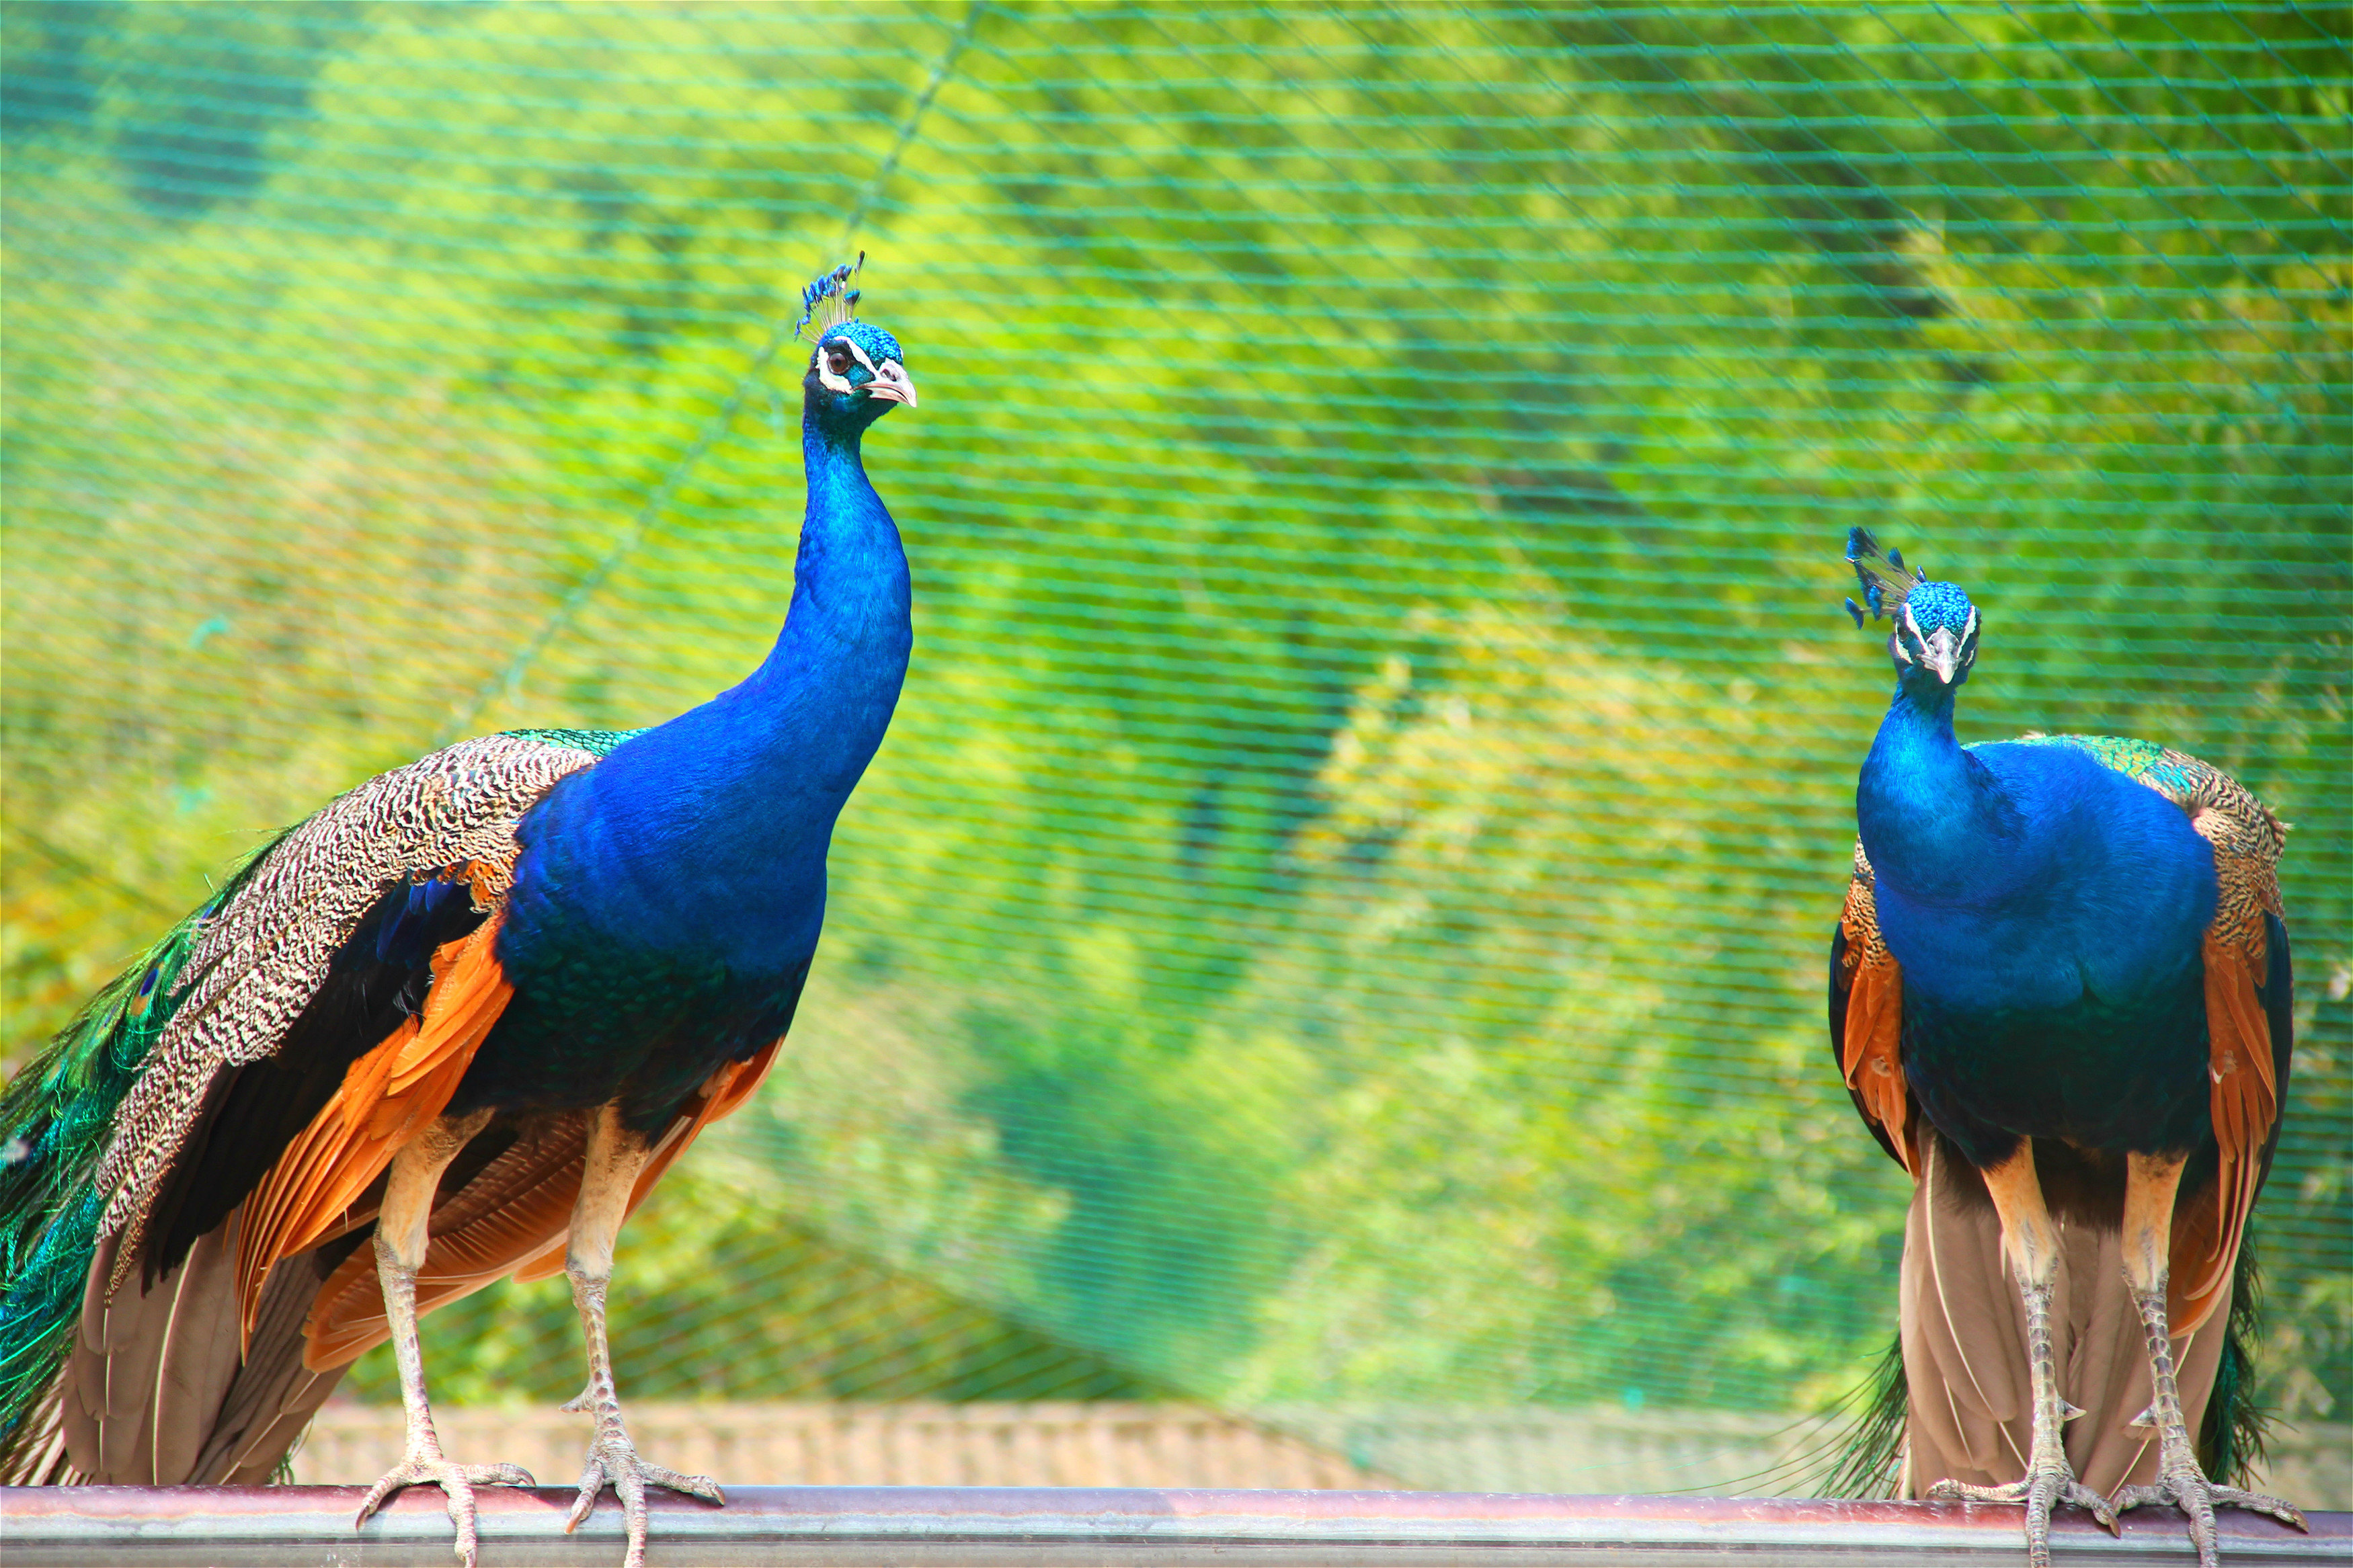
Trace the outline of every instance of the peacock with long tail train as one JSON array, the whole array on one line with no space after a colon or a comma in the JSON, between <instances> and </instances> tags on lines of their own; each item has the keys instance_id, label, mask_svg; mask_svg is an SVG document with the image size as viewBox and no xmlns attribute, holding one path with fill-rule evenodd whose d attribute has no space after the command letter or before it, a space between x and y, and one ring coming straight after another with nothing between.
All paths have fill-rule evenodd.
<instances>
[{"instance_id":1,"label":"peacock with long tail train","mask_svg":"<svg viewBox=\"0 0 2353 1568\"><path fill-rule=\"evenodd\" d=\"M844 265L805 289L799 326L815 338L803 378L807 504L789 609L771 653L744 682L666 723L637 732L533 731L467 740L364 783L263 847L23 1069L0 1103L0 1482L170 1485L267 1481L353 1359L390 1339L408 1426L404 1460L368 1491L359 1522L405 1486L441 1487L462 1562L477 1560L475 1486L533 1484L514 1465L455 1463L436 1437L418 1342L418 1316L501 1279L567 1275L585 1333L592 1436L569 1530L612 1484L627 1514L628 1568L644 1563L649 1485L724 1502L715 1483L647 1462L631 1443L616 1393L605 1315L616 1238L627 1215L703 1130L744 1103L773 1061L808 976L825 910L827 850L837 817L886 733L911 654L910 576L897 529L862 467L861 437L887 410L917 400L896 338L857 316L856 272Z\"/></svg>"},{"instance_id":2,"label":"peacock with long tail train","mask_svg":"<svg viewBox=\"0 0 2353 1568\"><path fill-rule=\"evenodd\" d=\"M2216 1568L2216 1507L2253 1510L2303 1528L2290 1504L2222 1483L2242 1478L2261 1435L2249 1388L2253 1262L2245 1228L2276 1149L2293 1045L2290 951L2277 876L2285 828L2247 789L2209 763L2143 741L2060 735L1963 746L1955 736L1955 702L1977 659L1984 620L1961 587L1926 577L1857 528L1846 552L1865 594L1853 619L1889 617L1897 689L1859 775L1854 870L1828 966L1831 1046L1859 1111L1883 1148L1915 1178L1899 1278L1899 1353L1847 1473L1893 1472L1903 1495L2023 1503L2030 1563L2048 1568L2052 1508L2076 1504L2114 1531L2118 1511L2159 1503L2182 1510L2202 1568Z\"/></svg>"}]
</instances>

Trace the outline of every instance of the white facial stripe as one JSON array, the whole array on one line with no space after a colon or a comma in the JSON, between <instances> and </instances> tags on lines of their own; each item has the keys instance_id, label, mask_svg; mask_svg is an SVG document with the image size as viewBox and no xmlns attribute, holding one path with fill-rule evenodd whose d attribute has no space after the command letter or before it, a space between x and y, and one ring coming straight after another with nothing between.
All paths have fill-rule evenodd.
<instances>
[{"instance_id":1,"label":"white facial stripe","mask_svg":"<svg viewBox=\"0 0 2353 1568\"><path fill-rule=\"evenodd\" d=\"M847 377L833 374L827 363L831 351L837 348L845 349L873 375L881 376L881 373L867 353L852 340L846 338L828 339L821 346L817 357L817 369L820 384L832 391L846 395L854 394L858 389Z\"/></svg>"},{"instance_id":2,"label":"white facial stripe","mask_svg":"<svg viewBox=\"0 0 2353 1568\"><path fill-rule=\"evenodd\" d=\"M1978 614L1976 607L1972 605L1962 635L1965 646L1973 646L1977 635L1978 624Z\"/></svg>"},{"instance_id":3,"label":"white facial stripe","mask_svg":"<svg viewBox=\"0 0 2353 1568\"><path fill-rule=\"evenodd\" d=\"M856 353L855 345L845 340L829 340L822 342L815 356L815 366L820 384L830 391L846 395L854 393L855 388L846 376L835 374L829 368L829 361L834 351L839 348L848 348Z\"/></svg>"}]
</instances>

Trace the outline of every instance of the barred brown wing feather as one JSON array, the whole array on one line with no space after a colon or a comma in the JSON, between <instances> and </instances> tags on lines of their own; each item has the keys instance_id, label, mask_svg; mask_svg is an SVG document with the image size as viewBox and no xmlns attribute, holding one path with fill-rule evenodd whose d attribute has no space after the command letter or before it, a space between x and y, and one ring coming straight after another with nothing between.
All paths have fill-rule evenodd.
<instances>
[{"instance_id":1,"label":"barred brown wing feather","mask_svg":"<svg viewBox=\"0 0 2353 1568\"><path fill-rule=\"evenodd\" d=\"M597 761L595 746L521 735L467 742L365 783L281 837L194 930L188 961L156 1002L171 1007L135 1080L121 1100L91 1178L109 1201L82 1305L80 1341L43 1398L58 1417L56 1472L85 1480L166 1485L266 1476L335 1378L301 1372L301 1328L320 1279L299 1263L273 1272L272 1265L371 1216L367 1190L387 1149L444 1104L505 996L489 945L516 855L515 824L557 781Z\"/></svg>"},{"instance_id":2,"label":"barred brown wing feather","mask_svg":"<svg viewBox=\"0 0 2353 1568\"><path fill-rule=\"evenodd\" d=\"M107 1288L111 1291L144 1258L152 1275L162 1263L142 1246L160 1189L178 1179L167 1209L186 1201L187 1161L199 1158L211 1118L232 1094L260 1103L284 1139L307 1121L311 1097L332 1091L344 1062L378 1044L382 1034L347 1041L331 1026L303 1046L335 1056L322 1082L286 1083L268 1073L239 1080L237 1068L270 1061L299 1079L309 1063L285 1056L290 1038L314 1008L354 932L421 877L463 880L477 918L503 898L517 852L512 830L522 813L559 780L597 760L588 749L503 734L465 742L369 780L288 833L227 903L206 921L174 998L175 1008L115 1117L114 1131L95 1179L111 1195L100 1233L126 1236ZM215 1149L210 1157L236 1166L238 1152Z\"/></svg>"}]
</instances>

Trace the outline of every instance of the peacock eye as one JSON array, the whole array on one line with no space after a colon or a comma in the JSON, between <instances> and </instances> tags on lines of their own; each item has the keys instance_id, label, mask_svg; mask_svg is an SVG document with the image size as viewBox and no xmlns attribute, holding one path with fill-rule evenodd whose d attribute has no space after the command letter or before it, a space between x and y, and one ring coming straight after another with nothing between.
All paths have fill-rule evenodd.
<instances>
[{"instance_id":1,"label":"peacock eye","mask_svg":"<svg viewBox=\"0 0 2353 1568\"><path fill-rule=\"evenodd\" d=\"M849 363L848 355L838 348L828 354L827 363L828 371L833 375L841 376L846 374Z\"/></svg>"}]
</instances>

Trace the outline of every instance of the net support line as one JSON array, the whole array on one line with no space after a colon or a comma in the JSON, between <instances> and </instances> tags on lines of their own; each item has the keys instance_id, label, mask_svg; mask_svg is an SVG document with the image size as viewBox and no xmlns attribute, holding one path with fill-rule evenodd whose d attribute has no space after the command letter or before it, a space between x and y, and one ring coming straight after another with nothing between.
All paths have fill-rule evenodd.
<instances>
[{"instance_id":1,"label":"net support line","mask_svg":"<svg viewBox=\"0 0 2353 1568\"><path fill-rule=\"evenodd\" d=\"M629 526L494 677L482 684L434 742L438 748L465 738L491 701L515 694L525 673L558 634L568 626L587 601L646 541L672 497L729 428L754 392L764 384L769 365L798 330L781 314L738 376L727 398L669 468L633 517ZM848 245L898 168L934 101L974 36L988 0L972 0L897 129L894 141L844 219L837 249Z\"/></svg>"}]
</instances>

